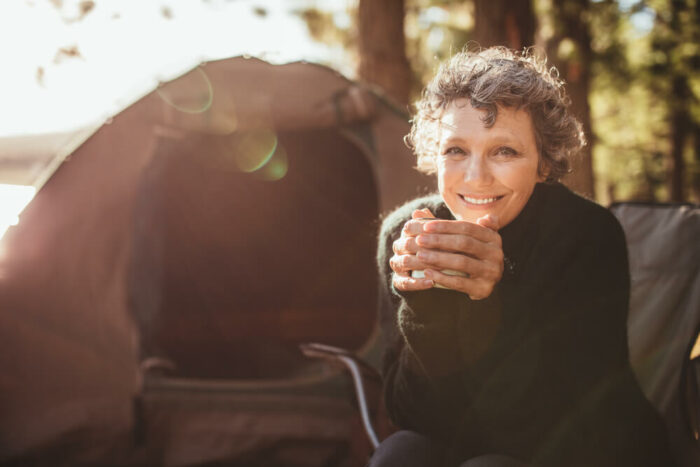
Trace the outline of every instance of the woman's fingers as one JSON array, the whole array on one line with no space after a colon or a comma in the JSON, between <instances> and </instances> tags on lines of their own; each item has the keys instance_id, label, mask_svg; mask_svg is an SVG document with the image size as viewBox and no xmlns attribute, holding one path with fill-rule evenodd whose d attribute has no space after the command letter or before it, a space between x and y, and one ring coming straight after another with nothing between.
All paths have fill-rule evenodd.
<instances>
[{"instance_id":1,"label":"woman's fingers","mask_svg":"<svg viewBox=\"0 0 700 467\"><path fill-rule=\"evenodd\" d=\"M392 280L394 286L397 290L406 291L413 291L424 290L432 288L434 284L433 280L425 278L414 278L409 275L394 274Z\"/></svg>"},{"instance_id":2,"label":"woman's fingers","mask_svg":"<svg viewBox=\"0 0 700 467\"><path fill-rule=\"evenodd\" d=\"M485 216L479 220L487 226L464 221L457 221L437 220L433 222L424 223L423 230L425 233L448 234L462 235L470 237L485 243L492 243L501 246L501 236L490 226L497 226L496 221L489 216Z\"/></svg>"},{"instance_id":3,"label":"woman's fingers","mask_svg":"<svg viewBox=\"0 0 700 467\"><path fill-rule=\"evenodd\" d=\"M394 254L390 260L390 267L394 272L392 280L395 288L402 291L423 290L433 287L436 282L445 287L463 292L476 300L488 297L503 274L503 256L501 238L497 231L499 227L498 219L490 215L478 219L476 223L436 219L428 209L414 211L411 219L404 224L400 238L395 241L392 246ZM414 278L409 274L414 270L425 270L426 278ZM466 273L468 277L455 276L444 274L443 270L460 271Z\"/></svg>"},{"instance_id":4,"label":"woman's fingers","mask_svg":"<svg viewBox=\"0 0 700 467\"><path fill-rule=\"evenodd\" d=\"M412 219L427 218L436 218L428 208L424 208L419 210L414 210L412 214Z\"/></svg>"},{"instance_id":5,"label":"woman's fingers","mask_svg":"<svg viewBox=\"0 0 700 467\"><path fill-rule=\"evenodd\" d=\"M425 269L425 277L444 287L462 292L468 295L471 299L476 300L484 299L491 295L496 282L485 280L448 275L433 269Z\"/></svg>"},{"instance_id":6,"label":"woman's fingers","mask_svg":"<svg viewBox=\"0 0 700 467\"><path fill-rule=\"evenodd\" d=\"M422 218L415 218L410 220L405 223L402 232L402 236L415 236L420 234L424 232L424 226L432 222L434 218L428 217L424 217Z\"/></svg>"},{"instance_id":7,"label":"woman's fingers","mask_svg":"<svg viewBox=\"0 0 700 467\"><path fill-rule=\"evenodd\" d=\"M422 225L428 220L436 219L432 212L428 208L424 208L419 210L415 210L412 212L412 216L404 225L402 231L402 236L413 236L417 235L423 231Z\"/></svg>"},{"instance_id":8,"label":"woman's fingers","mask_svg":"<svg viewBox=\"0 0 700 467\"><path fill-rule=\"evenodd\" d=\"M420 249L416 242L416 237L408 237L402 236L393 243L392 248L395 254L400 255L409 254L413 254L417 253Z\"/></svg>"},{"instance_id":9,"label":"woman's fingers","mask_svg":"<svg viewBox=\"0 0 700 467\"><path fill-rule=\"evenodd\" d=\"M433 281L426 279L419 279L410 277L410 272L414 270L421 270L426 267L415 255L419 250L416 241L415 235L419 234L422 230L422 221L416 219L435 218L429 209L425 208L424 209L412 211L412 219L405 223L400 238L393 242L392 247L394 254L389 261L389 265L395 274L392 280L396 288L400 290L423 290L433 286Z\"/></svg>"},{"instance_id":10,"label":"woman's fingers","mask_svg":"<svg viewBox=\"0 0 700 467\"><path fill-rule=\"evenodd\" d=\"M408 273L414 270L420 270L425 269L426 265L418 259L416 255L410 254L405 255L395 255L390 258L389 264L392 270L397 273Z\"/></svg>"},{"instance_id":11,"label":"woman's fingers","mask_svg":"<svg viewBox=\"0 0 700 467\"><path fill-rule=\"evenodd\" d=\"M460 234L422 234L416 237L416 245L419 249L431 249L464 254L483 260L488 260L498 262L503 262L503 253L500 244L484 242L468 235Z\"/></svg>"},{"instance_id":12,"label":"woman's fingers","mask_svg":"<svg viewBox=\"0 0 700 467\"><path fill-rule=\"evenodd\" d=\"M472 223L460 221L440 221L428 222L424 224L422 233L415 236L417 249L416 258L430 266L425 268L425 277L434 280L436 284L465 293L474 300L483 299L491 295L495 286L502 278L504 257L501 238L497 231L498 227L498 220L495 216L487 215ZM469 276L465 277L444 274L443 270L461 271Z\"/></svg>"},{"instance_id":13,"label":"woman's fingers","mask_svg":"<svg viewBox=\"0 0 700 467\"><path fill-rule=\"evenodd\" d=\"M503 272L502 265L494 261L483 261L467 256L463 254L443 252L432 250L421 250L416 254L417 259L429 268L440 270L446 269L464 272L474 279L484 279L496 282L500 280Z\"/></svg>"}]
</instances>

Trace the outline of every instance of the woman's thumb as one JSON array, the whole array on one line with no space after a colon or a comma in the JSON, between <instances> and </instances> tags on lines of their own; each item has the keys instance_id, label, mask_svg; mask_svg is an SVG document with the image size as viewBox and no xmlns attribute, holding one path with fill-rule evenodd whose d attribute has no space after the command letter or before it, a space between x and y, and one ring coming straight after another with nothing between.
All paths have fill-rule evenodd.
<instances>
[{"instance_id":1,"label":"woman's thumb","mask_svg":"<svg viewBox=\"0 0 700 467\"><path fill-rule=\"evenodd\" d=\"M492 214L488 214L476 220L477 224L495 231L498 231L499 227L499 220L497 215Z\"/></svg>"},{"instance_id":2,"label":"woman's thumb","mask_svg":"<svg viewBox=\"0 0 700 467\"><path fill-rule=\"evenodd\" d=\"M429 208L425 208L418 210L414 210L412 214L412 219L425 218L433 218L435 217L432 213Z\"/></svg>"}]
</instances>

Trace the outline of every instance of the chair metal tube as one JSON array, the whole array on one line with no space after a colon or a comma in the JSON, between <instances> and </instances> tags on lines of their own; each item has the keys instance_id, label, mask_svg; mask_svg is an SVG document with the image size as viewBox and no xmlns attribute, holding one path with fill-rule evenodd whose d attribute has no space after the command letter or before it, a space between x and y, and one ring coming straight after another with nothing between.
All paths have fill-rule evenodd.
<instances>
[{"instance_id":1,"label":"chair metal tube","mask_svg":"<svg viewBox=\"0 0 700 467\"><path fill-rule=\"evenodd\" d=\"M364 428L372 445L374 450L378 447L379 441L371 421L370 412L367 402L366 393L361 371L357 358L342 349L325 345L312 343L310 344L304 344L300 346L303 353L307 356L317 358L322 358L336 362L341 362L349 371L353 381L354 386L359 409Z\"/></svg>"}]
</instances>

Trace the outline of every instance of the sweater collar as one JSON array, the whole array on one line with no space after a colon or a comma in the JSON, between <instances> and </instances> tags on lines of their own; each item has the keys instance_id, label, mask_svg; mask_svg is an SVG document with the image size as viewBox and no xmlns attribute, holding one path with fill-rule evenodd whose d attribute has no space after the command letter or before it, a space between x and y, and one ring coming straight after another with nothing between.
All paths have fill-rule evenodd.
<instances>
[{"instance_id":1,"label":"sweater collar","mask_svg":"<svg viewBox=\"0 0 700 467\"><path fill-rule=\"evenodd\" d=\"M514 220L498 231L502 238L503 249L505 257L505 269L504 274L512 276L516 274L520 267L528 257L529 252L533 246L537 237L539 223L537 222L547 189L546 185L542 183L537 183L530 198L523 209Z\"/></svg>"}]
</instances>

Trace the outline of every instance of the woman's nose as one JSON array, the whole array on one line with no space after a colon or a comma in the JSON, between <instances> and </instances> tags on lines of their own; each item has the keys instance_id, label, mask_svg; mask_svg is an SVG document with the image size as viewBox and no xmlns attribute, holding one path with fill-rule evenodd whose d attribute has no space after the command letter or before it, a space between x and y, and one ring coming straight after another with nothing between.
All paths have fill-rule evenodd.
<instances>
[{"instance_id":1,"label":"woman's nose","mask_svg":"<svg viewBox=\"0 0 700 467\"><path fill-rule=\"evenodd\" d=\"M467 158L464 176L465 181L473 183L486 184L490 182L491 178L491 174L486 161L485 158L479 155L472 155L472 157Z\"/></svg>"}]
</instances>

